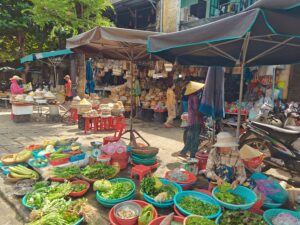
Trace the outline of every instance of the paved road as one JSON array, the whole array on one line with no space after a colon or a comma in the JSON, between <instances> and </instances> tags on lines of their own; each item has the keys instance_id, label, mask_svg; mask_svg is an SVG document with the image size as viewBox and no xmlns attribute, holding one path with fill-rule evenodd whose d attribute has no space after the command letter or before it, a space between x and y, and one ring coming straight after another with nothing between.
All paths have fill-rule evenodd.
<instances>
[{"instance_id":1,"label":"paved road","mask_svg":"<svg viewBox=\"0 0 300 225\"><path fill-rule=\"evenodd\" d=\"M50 124L43 122L21 123L17 124L11 121L10 122L9 111L0 111L0 155L16 152L23 149L27 145L35 143L38 144L45 140L62 138L79 137L79 142L81 142L84 147L88 147L91 141L101 141L103 137L109 135L109 133L85 134L77 129L77 125L69 125L57 123ZM170 156L174 153L178 151L183 147L182 138L182 130L179 128L164 129L161 124L136 122L134 126L136 130L140 131L141 135L153 146L161 148L158 157L161 164L159 168L154 174L158 176L164 176L165 171L171 168L178 166L179 162L177 158ZM25 218L28 213L21 204L19 199L17 199L7 192L12 188L3 181L3 177L0 177L0 190L1 190L8 195L8 199L18 212L24 216ZM108 210L98 205L95 200L95 194L91 192L88 196L93 205L97 207L104 218L107 218L107 212ZM1 214L0 221L10 221L10 224L18 224L18 220L15 219L14 213L8 214ZM0 202L0 206L9 210L9 206ZM129 171L125 171L122 175L127 176Z\"/></svg>"}]
</instances>

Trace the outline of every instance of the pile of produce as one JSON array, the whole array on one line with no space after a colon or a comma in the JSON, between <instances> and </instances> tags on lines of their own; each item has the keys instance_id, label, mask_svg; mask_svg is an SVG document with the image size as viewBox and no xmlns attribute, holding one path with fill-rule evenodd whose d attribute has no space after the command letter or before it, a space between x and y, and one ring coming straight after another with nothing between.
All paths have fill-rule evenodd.
<instances>
[{"instance_id":1,"label":"pile of produce","mask_svg":"<svg viewBox=\"0 0 300 225\"><path fill-rule=\"evenodd\" d=\"M103 223L103 220L95 208L88 204L87 199L80 199L75 201L67 200L61 198L60 199L56 199L52 201L46 200L42 208L35 210L31 211L30 218L31 222L26 225L74 225L83 217L88 224L94 225Z\"/></svg>"},{"instance_id":2,"label":"pile of produce","mask_svg":"<svg viewBox=\"0 0 300 225\"><path fill-rule=\"evenodd\" d=\"M146 206L142 209L142 210L140 215L138 219L138 224L141 225L148 225L154 218L153 210L153 206L150 204Z\"/></svg>"},{"instance_id":3,"label":"pile of produce","mask_svg":"<svg viewBox=\"0 0 300 225\"><path fill-rule=\"evenodd\" d=\"M54 167L49 170L48 169L47 177L56 178L66 178L64 179L71 178L77 176L79 176L81 173L81 171L79 167L74 165L70 165L72 166L62 167Z\"/></svg>"},{"instance_id":4,"label":"pile of produce","mask_svg":"<svg viewBox=\"0 0 300 225\"><path fill-rule=\"evenodd\" d=\"M27 179L38 180L39 178L39 174L33 170L27 168L27 167L20 165L16 165L18 166L13 166L9 167L10 175L11 177L21 179Z\"/></svg>"},{"instance_id":5,"label":"pile of produce","mask_svg":"<svg viewBox=\"0 0 300 225\"><path fill-rule=\"evenodd\" d=\"M216 214L218 211L218 207L211 204L206 203L202 201L201 200L191 196L185 196L187 197L183 197L179 202L179 206L190 213L195 215L204 216L208 216Z\"/></svg>"},{"instance_id":6,"label":"pile of produce","mask_svg":"<svg viewBox=\"0 0 300 225\"><path fill-rule=\"evenodd\" d=\"M9 165L13 164L27 161L31 156L32 154L32 152L28 150L23 150L16 154L8 154L1 157L2 164L5 165Z\"/></svg>"},{"instance_id":7,"label":"pile of produce","mask_svg":"<svg viewBox=\"0 0 300 225\"><path fill-rule=\"evenodd\" d=\"M201 225L199 224L204 225L215 225L215 222L208 219L204 217L196 216L191 216L190 218L189 216L185 224L188 225Z\"/></svg>"},{"instance_id":8,"label":"pile of produce","mask_svg":"<svg viewBox=\"0 0 300 225\"><path fill-rule=\"evenodd\" d=\"M300 220L289 213L279 213L278 215L273 218L272 217L272 221L273 225L300 225Z\"/></svg>"},{"instance_id":9,"label":"pile of produce","mask_svg":"<svg viewBox=\"0 0 300 225\"><path fill-rule=\"evenodd\" d=\"M235 194L229 192L231 189L231 187L229 183L225 183L219 186L219 191L220 192L216 193L216 197L220 200L226 203L240 205L245 203L245 199Z\"/></svg>"},{"instance_id":10,"label":"pile of produce","mask_svg":"<svg viewBox=\"0 0 300 225\"><path fill-rule=\"evenodd\" d=\"M87 187L87 185L82 183L73 183L72 182L71 187L72 192L80 192L86 189Z\"/></svg>"},{"instance_id":11,"label":"pile of produce","mask_svg":"<svg viewBox=\"0 0 300 225\"><path fill-rule=\"evenodd\" d=\"M115 174L116 173L116 169L113 167L109 165L102 163L97 163L99 164L90 165L86 166L81 172L82 175L86 178L96 180L109 178Z\"/></svg>"},{"instance_id":12,"label":"pile of produce","mask_svg":"<svg viewBox=\"0 0 300 225\"><path fill-rule=\"evenodd\" d=\"M121 182L111 183L110 181L106 180L99 180L95 182L94 181L93 188L95 191L99 191L100 196L105 199L111 199L109 200L115 199L119 199L124 197L128 195L133 189L134 188L130 182Z\"/></svg>"},{"instance_id":13,"label":"pile of produce","mask_svg":"<svg viewBox=\"0 0 300 225\"><path fill-rule=\"evenodd\" d=\"M264 221L262 216L255 214L251 213L248 211L225 211L222 215L220 222L220 225L229 225L227 224L234 225L246 224L249 225L266 225L268 224Z\"/></svg>"},{"instance_id":14,"label":"pile of produce","mask_svg":"<svg viewBox=\"0 0 300 225\"><path fill-rule=\"evenodd\" d=\"M34 188L32 192L28 193L26 197L26 203L27 205L35 208L39 208L43 206L46 201L51 201L55 199L63 198L71 193L72 189L71 190L71 185L68 181L63 183L54 183L53 182L51 186L46 186L42 183L38 183Z\"/></svg>"},{"instance_id":15,"label":"pile of produce","mask_svg":"<svg viewBox=\"0 0 300 225\"><path fill-rule=\"evenodd\" d=\"M146 177L142 180L141 185L141 191L146 194L150 196L152 199L153 197L156 202L162 202L173 199L173 198L177 192L178 191L177 188L172 185L166 185L161 182L159 178L155 177Z\"/></svg>"}]
</instances>

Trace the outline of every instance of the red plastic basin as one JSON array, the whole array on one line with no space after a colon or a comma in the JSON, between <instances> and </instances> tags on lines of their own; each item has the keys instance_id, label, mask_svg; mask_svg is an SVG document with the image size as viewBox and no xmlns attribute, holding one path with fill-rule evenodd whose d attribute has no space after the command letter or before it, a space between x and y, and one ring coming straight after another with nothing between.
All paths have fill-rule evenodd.
<instances>
[{"instance_id":1,"label":"red plastic basin","mask_svg":"<svg viewBox=\"0 0 300 225\"><path fill-rule=\"evenodd\" d=\"M72 176L74 177L66 178L54 178L54 177L49 179L51 179L51 181L56 182L64 182L66 180L70 181L74 179L76 177Z\"/></svg>"},{"instance_id":2,"label":"red plastic basin","mask_svg":"<svg viewBox=\"0 0 300 225\"><path fill-rule=\"evenodd\" d=\"M85 184L86 185L86 189L83 190L79 192L71 192L69 195L69 196L74 197L80 197L84 195L88 190L90 188L90 184L86 181L82 180L75 180L77 181L72 181L71 184L79 184L77 183L81 184Z\"/></svg>"},{"instance_id":3,"label":"red plastic basin","mask_svg":"<svg viewBox=\"0 0 300 225\"><path fill-rule=\"evenodd\" d=\"M118 222L114 215L114 208L116 207L113 207L109 212L109 220L111 224L112 225L127 225L123 223L122 224L118 223ZM138 200L133 200L131 201L127 201L129 202L133 202L137 203L143 208L148 205L150 204L144 201ZM158 216L157 211L153 206L153 210L154 218L156 219Z\"/></svg>"},{"instance_id":4,"label":"red plastic basin","mask_svg":"<svg viewBox=\"0 0 300 225\"><path fill-rule=\"evenodd\" d=\"M149 225L160 225L160 224L163 220L164 218L165 220L166 216L162 216L160 217L155 219L151 221ZM179 222L183 224L184 220L184 217L178 216L174 216L174 221Z\"/></svg>"}]
</instances>

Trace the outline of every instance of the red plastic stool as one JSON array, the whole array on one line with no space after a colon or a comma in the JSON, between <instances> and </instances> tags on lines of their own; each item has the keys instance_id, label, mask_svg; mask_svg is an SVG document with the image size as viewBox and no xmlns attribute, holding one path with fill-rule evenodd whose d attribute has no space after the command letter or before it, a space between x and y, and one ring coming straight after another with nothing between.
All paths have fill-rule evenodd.
<instances>
[{"instance_id":1,"label":"red plastic stool","mask_svg":"<svg viewBox=\"0 0 300 225\"><path fill-rule=\"evenodd\" d=\"M139 179L140 181L148 174L152 175L151 167L146 166L142 165L138 165L133 167L132 166L131 173L130 177L133 178L134 175L139 175Z\"/></svg>"},{"instance_id":2,"label":"red plastic stool","mask_svg":"<svg viewBox=\"0 0 300 225\"><path fill-rule=\"evenodd\" d=\"M85 135L88 131L93 130L95 132L97 132L98 128L97 123L98 125L98 117L85 117L85 127L84 129Z\"/></svg>"},{"instance_id":3,"label":"red plastic stool","mask_svg":"<svg viewBox=\"0 0 300 225\"><path fill-rule=\"evenodd\" d=\"M101 131L107 130L111 129L109 127L110 118L112 117L101 117L100 120L100 124L99 126Z\"/></svg>"},{"instance_id":4,"label":"red plastic stool","mask_svg":"<svg viewBox=\"0 0 300 225\"><path fill-rule=\"evenodd\" d=\"M115 136L108 136L103 138L103 145L105 145L109 143L111 143L118 142L121 138L122 135L126 128L126 124L120 123L116 125L116 129L114 135Z\"/></svg>"},{"instance_id":5,"label":"red plastic stool","mask_svg":"<svg viewBox=\"0 0 300 225\"><path fill-rule=\"evenodd\" d=\"M69 112L70 112L69 120L73 122L77 122L78 120L78 110L75 108L71 108Z\"/></svg>"}]
</instances>

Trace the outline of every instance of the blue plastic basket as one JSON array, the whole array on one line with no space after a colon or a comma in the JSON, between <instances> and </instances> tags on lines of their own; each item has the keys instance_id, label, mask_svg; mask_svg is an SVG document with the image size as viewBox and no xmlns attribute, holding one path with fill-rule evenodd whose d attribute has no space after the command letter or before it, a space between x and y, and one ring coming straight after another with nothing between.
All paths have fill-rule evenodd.
<instances>
[{"instance_id":1,"label":"blue plastic basket","mask_svg":"<svg viewBox=\"0 0 300 225\"><path fill-rule=\"evenodd\" d=\"M221 219L222 215L223 214L220 214L215 221L216 224L220 224Z\"/></svg>"},{"instance_id":2,"label":"blue plastic basket","mask_svg":"<svg viewBox=\"0 0 300 225\"><path fill-rule=\"evenodd\" d=\"M149 165L151 165L156 164L154 163L158 160L157 159L156 157L148 158L140 158L133 155L131 157L133 162L136 164Z\"/></svg>"},{"instance_id":3,"label":"blue plastic basket","mask_svg":"<svg viewBox=\"0 0 300 225\"><path fill-rule=\"evenodd\" d=\"M49 162L47 161L49 160L45 158L44 160L47 160L45 163L38 165L36 165L32 162L38 159L36 158L37 159L32 159L28 161L28 163L31 167L38 168L44 167L48 165Z\"/></svg>"},{"instance_id":4,"label":"blue plastic basket","mask_svg":"<svg viewBox=\"0 0 300 225\"><path fill-rule=\"evenodd\" d=\"M39 156L38 154L45 149L39 149L41 150L36 150L32 151L32 154L35 159L40 158L44 159L46 157L44 156Z\"/></svg>"},{"instance_id":5,"label":"blue plastic basket","mask_svg":"<svg viewBox=\"0 0 300 225\"><path fill-rule=\"evenodd\" d=\"M245 199L245 204L243 204L239 205L226 203L220 200L216 197L216 193L220 192L219 191L218 187L215 187L212 192L212 196L218 201L220 205L228 209L235 210L246 210L250 208L256 203L257 199L255 192L247 188L242 186L238 186L236 189L228 191Z\"/></svg>"},{"instance_id":6,"label":"blue plastic basket","mask_svg":"<svg viewBox=\"0 0 300 225\"><path fill-rule=\"evenodd\" d=\"M283 213L288 213L300 220L300 213L298 212L293 211L284 209L268 209L270 210L265 211L263 215L264 220L270 225L273 225L272 220L272 218L276 217L278 214Z\"/></svg>"},{"instance_id":7,"label":"blue plastic basket","mask_svg":"<svg viewBox=\"0 0 300 225\"><path fill-rule=\"evenodd\" d=\"M70 157L69 161L72 162L79 161L85 159L86 153L84 152L79 154L78 154Z\"/></svg>"},{"instance_id":8,"label":"blue plastic basket","mask_svg":"<svg viewBox=\"0 0 300 225\"><path fill-rule=\"evenodd\" d=\"M24 206L29 209L33 209L36 207L28 205L27 202L27 193L24 197L23 195L22 202L23 206Z\"/></svg>"},{"instance_id":9,"label":"blue plastic basket","mask_svg":"<svg viewBox=\"0 0 300 225\"><path fill-rule=\"evenodd\" d=\"M117 202L112 202L109 200L105 200L105 202L101 196L100 196L98 192L96 192L96 199L102 206L110 208L111 207L115 206L115 205L125 201L132 200L135 198L135 192L128 196L122 200L118 200Z\"/></svg>"},{"instance_id":10,"label":"blue plastic basket","mask_svg":"<svg viewBox=\"0 0 300 225\"><path fill-rule=\"evenodd\" d=\"M143 196L146 201L156 206L157 207L161 208L165 208L173 205L174 203L174 199L171 199L164 202L158 203L160 202L155 202L155 200L151 197L145 193L143 193ZM165 185L171 185L177 188L177 193L180 192L182 192L182 187L178 184L174 182L170 181L169 180L160 178L161 182ZM168 206L165 205L169 204L168 205Z\"/></svg>"},{"instance_id":11,"label":"blue plastic basket","mask_svg":"<svg viewBox=\"0 0 300 225\"><path fill-rule=\"evenodd\" d=\"M279 208L284 204L282 203L277 203L273 202L270 198L266 198L263 205L263 208L270 209L274 209Z\"/></svg>"},{"instance_id":12,"label":"blue plastic basket","mask_svg":"<svg viewBox=\"0 0 300 225\"><path fill-rule=\"evenodd\" d=\"M192 213L182 208L179 204L179 203L182 199L183 198L187 196L190 196L200 200L204 202L218 207L218 212L212 215L207 216L203 216L209 219L213 219L217 217L221 214L222 210L220 205L216 200L209 196L203 193L194 191L182 191L184 192L177 193L174 199L174 204L175 202L176 207L180 212L186 216L192 215Z\"/></svg>"},{"instance_id":13,"label":"blue plastic basket","mask_svg":"<svg viewBox=\"0 0 300 225\"><path fill-rule=\"evenodd\" d=\"M82 217L79 221L74 224L75 225L79 225L84 221L84 217Z\"/></svg>"},{"instance_id":14,"label":"blue plastic basket","mask_svg":"<svg viewBox=\"0 0 300 225\"><path fill-rule=\"evenodd\" d=\"M110 205L114 205L124 201L131 200L132 200L135 196L136 186L134 182L130 179L124 178L116 178L109 181L113 183L120 182L130 182L133 188L131 192L127 195L119 199L106 199L100 196L100 192L98 190L96 193L96 198L98 201L98 202L102 204L102 203ZM132 197L133 195L133 198Z\"/></svg>"}]
</instances>

